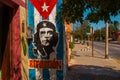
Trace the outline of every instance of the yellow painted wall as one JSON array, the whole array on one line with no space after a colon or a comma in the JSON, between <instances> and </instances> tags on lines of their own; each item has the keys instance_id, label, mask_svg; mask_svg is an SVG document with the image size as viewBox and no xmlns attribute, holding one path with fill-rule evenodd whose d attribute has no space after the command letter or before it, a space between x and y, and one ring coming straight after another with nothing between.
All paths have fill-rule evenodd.
<instances>
[{"instance_id":1,"label":"yellow painted wall","mask_svg":"<svg viewBox=\"0 0 120 80\"><path fill-rule=\"evenodd\" d=\"M66 30L68 34L71 30L70 25L70 24L71 23L66 23Z\"/></svg>"},{"instance_id":2,"label":"yellow painted wall","mask_svg":"<svg viewBox=\"0 0 120 80\"><path fill-rule=\"evenodd\" d=\"M70 23L65 23L66 29L66 35L67 33L66 37L67 45L68 59L68 63L69 65L71 54L71 49L69 47L70 40L70 36L71 28Z\"/></svg>"},{"instance_id":3,"label":"yellow painted wall","mask_svg":"<svg viewBox=\"0 0 120 80\"><path fill-rule=\"evenodd\" d=\"M20 7L20 27L21 41L21 56L22 64L21 68L22 76L22 80L28 80L28 50L27 37L26 33L27 29L27 11L24 7ZM22 36L25 42L26 48L26 56L24 53L23 49ZM24 29L24 32L21 31ZM24 1L26 0L22 0Z\"/></svg>"}]
</instances>

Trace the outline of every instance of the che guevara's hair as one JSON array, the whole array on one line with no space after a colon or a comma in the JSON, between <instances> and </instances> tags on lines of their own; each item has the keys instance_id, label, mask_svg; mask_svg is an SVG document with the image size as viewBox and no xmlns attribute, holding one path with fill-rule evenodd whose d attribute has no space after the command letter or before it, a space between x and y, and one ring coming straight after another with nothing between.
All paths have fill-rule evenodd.
<instances>
[{"instance_id":1,"label":"che guevara's hair","mask_svg":"<svg viewBox=\"0 0 120 80\"><path fill-rule=\"evenodd\" d=\"M36 48L35 50L34 48L34 54L38 55L36 54L38 54L37 51L38 49L39 51L40 52L42 56L47 56L45 57L49 58L49 54L54 51L52 47L56 47L58 40L58 33L56 31L54 24L48 21L43 21L39 23L38 22L37 29L36 27L37 31L34 35L33 43ZM42 23L47 23L46 26L47 28L49 28L53 29L53 36L50 41L50 45L48 46L43 46L41 43L39 35L39 30L44 27L46 27L42 25L44 24ZM43 48L44 48L44 49L43 50Z\"/></svg>"}]
</instances>

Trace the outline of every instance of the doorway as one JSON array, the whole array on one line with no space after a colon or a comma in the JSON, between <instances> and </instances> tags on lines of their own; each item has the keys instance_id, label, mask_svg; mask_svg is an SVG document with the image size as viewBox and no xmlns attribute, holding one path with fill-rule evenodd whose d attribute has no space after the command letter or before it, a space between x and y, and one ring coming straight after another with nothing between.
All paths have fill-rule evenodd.
<instances>
[{"instance_id":1,"label":"doorway","mask_svg":"<svg viewBox=\"0 0 120 80\"><path fill-rule=\"evenodd\" d=\"M6 80L4 79L9 80L10 78L10 53L11 53L10 49L11 45L10 46L11 40L11 35L10 31L11 33L11 28L10 24L12 19L12 8L9 7L1 3L0 4L0 78L2 78L2 80Z\"/></svg>"}]
</instances>

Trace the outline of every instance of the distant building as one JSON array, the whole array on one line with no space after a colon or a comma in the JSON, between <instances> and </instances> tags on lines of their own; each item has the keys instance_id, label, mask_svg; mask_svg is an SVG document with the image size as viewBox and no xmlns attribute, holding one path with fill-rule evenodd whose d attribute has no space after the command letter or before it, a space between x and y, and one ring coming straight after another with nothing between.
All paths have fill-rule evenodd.
<instances>
[{"instance_id":1,"label":"distant building","mask_svg":"<svg viewBox=\"0 0 120 80\"><path fill-rule=\"evenodd\" d=\"M120 31L119 31L117 39L117 41L120 41Z\"/></svg>"},{"instance_id":2,"label":"distant building","mask_svg":"<svg viewBox=\"0 0 120 80\"><path fill-rule=\"evenodd\" d=\"M120 41L120 31L113 33L112 39L118 41Z\"/></svg>"}]
</instances>

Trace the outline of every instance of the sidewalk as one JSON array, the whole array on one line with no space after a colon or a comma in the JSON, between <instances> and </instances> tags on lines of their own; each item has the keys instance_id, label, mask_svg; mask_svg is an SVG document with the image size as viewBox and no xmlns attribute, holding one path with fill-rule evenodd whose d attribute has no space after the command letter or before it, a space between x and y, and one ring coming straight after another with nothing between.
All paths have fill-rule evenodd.
<instances>
[{"instance_id":1,"label":"sidewalk","mask_svg":"<svg viewBox=\"0 0 120 80\"><path fill-rule=\"evenodd\" d=\"M91 48L87 48L87 46L86 45L76 44L75 43L75 47L72 52L72 58L69 64L69 69L67 73L67 79L65 80L120 80L120 64L119 64L112 59L111 58L109 59L104 59L104 55L98 54L97 51L94 51L95 56L93 57L91 57Z\"/></svg>"}]
</instances>

